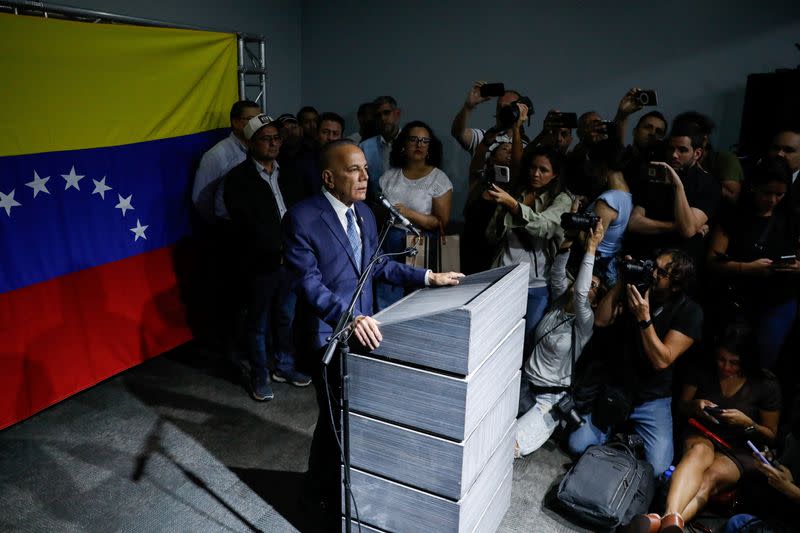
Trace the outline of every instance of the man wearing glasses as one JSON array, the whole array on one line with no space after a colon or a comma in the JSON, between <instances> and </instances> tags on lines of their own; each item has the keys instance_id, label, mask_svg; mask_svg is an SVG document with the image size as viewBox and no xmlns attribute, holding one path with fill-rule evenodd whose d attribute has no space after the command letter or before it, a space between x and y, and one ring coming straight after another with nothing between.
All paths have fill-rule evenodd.
<instances>
[{"instance_id":1,"label":"man wearing glasses","mask_svg":"<svg viewBox=\"0 0 800 533\"><path fill-rule=\"evenodd\" d=\"M255 102L247 100L241 100L233 104L230 111L230 119L231 131L229 136L217 143L203 155L195 176L192 193L192 200L197 211L204 221L211 223L215 222L220 218L225 219L229 218L227 213L219 186L226 173L245 159L247 150L246 142L243 131L247 122L261 112L259 105Z\"/></svg>"},{"instance_id":2,"label":"man wearing glasses","mask_svg":"<svg viewBox=\"0 0 800 533\"><path fill-rule=\"evenodd\" d=\"M225 176L224 201L232 222L234 246L238 262L238 275L246 281L246 304L247 312L245 326L250 363L250 393L256 401L267 401L274 397L270 382L267 350L271 349L273 376L277 381L285 381L297 386L310 385L311 379L295 370L292 345L291 318L282 316L287 311L285 304L290 293L290 283L283 267L280 231L281 220L289 207L302 198L302 187L299 181L282 172L277 160L282 141L278 123L269 116L261 114L249 120L242 131L248 143L248 157Z\"/></svg>"},{"instance_id":3,"label":"man wearing glasses","mask_svg":"<svg viewBox=\"0 0 800 533\"><path fill-rule=\"evenodd\" d=\"M604 443L620 423L631 421L634 430L643 440L646 459L653 467L656 476L665 471L673 460L673 446L671 405L673 368L675 361L701 338L703 315L701 307L687 296L686 290L694 275L694 262L684 251L668 250L657 254L651 282L639 286L625 282L624 271L621 280L601 301L595 313L595 348L603 360L604 367L594 374L595 379L603 379L606 385L596 401L591 414L586 417L586 423L569 436L569 449L578 455L591 445Z\"/></svg>"}]
</instances>

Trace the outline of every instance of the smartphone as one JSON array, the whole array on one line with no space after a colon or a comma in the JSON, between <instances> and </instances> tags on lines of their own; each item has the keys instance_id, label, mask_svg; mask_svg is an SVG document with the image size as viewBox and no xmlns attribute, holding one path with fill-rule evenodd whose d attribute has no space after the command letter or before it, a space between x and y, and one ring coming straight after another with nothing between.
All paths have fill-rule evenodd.
<instances>
[{"instance_id":1,"label":"smartphone","mask_svg":"<svg viewBox=\"0 0 800 533\"><path fill-rule=\"evenodd\" d=\"M720 424L718 418L724 409L719 407L712 407L708 406L703 409L704 412L711 417L716 424Z\"/></svg>"},{"instance_id":2,"label":"smartphone","mask_svg":"<svg viewBox=\"0 0 800 533\"><path fill-rule=\"evenodd\" d=\"M507 184L511 182L510 173L510 168L506 166L496 165L494 167L494 182L501 184Z\"/></svg>"},{"instance_id":3,"label":"smartphone","mask_svg":"<svg viewBox=\"0 0 800 533\"><path fill-rule=\"evenodd\" d=\"M772 466L772 465L766 458L750 440L747 440L746 442L748 446L756 455L763 464L770 466Z\"/></svg>"},{"instance_id":4,"label":"smartphone","mask_svg":"<svg viewBox=\"0 0 800 533\"><path fill-rule=\"evenodd\" d=\"M649 164L646 170L646 178L648 182L655 183L667 183L667 170L664 166Z\"/></svg>"},{"instance_id":5,"label":"smartphone","mask_svg":"<svg viewBox=\"0 0 800 533\"><path fill-rule=\"evenodd\" d=\"M773 265L792 265L796 259L796 255L792 254L793 255L783 255L773 259Z\"/></svg>"},{"instance_id":6,"label":"smartphone","mask_svg":"<svg viewBox=\"0 0 800 533\"><path fill-rule=\"evenodd\" d=\"M551 112L545 117L544 124L544 128L548 129L563 128L567 128L572 129L577 128L577 114L570 112Z\"/></svg>"},{"instance_id":7,"label":"smartphone","mask_svg":"<svg viewBox=\"0 0 800 533\"><path fill-rule=\"evenodd\" d=\"M638 103L643 106L654 106L658 105L657 94L655 90L641 90L636 92L633 96Z\"/></svg>"},{"instance_id":8,"label":"smartphone","mask_svg":"<svg viewBox=\"0 0 800 533\"><path fill-rule=\"evenodd\" d=\"M503 83L485 83L480 88L480 97L499 97L505 95L505 89Z\"/></svg>"}]
</instances>

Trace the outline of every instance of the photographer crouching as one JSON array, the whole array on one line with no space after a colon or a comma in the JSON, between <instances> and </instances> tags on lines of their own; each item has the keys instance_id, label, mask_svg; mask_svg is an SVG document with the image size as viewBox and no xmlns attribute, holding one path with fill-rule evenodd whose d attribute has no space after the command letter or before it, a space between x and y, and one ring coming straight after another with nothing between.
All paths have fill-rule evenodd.
<instances>
[{"instance_id":1,"label":"photographer crouching","mask_svg":"<svg viewBox=\"0 0 800 533\"><path fill-rule=\"evenodd\" d=\"M575 362L592 335L594 319L593 305L602 287L599 278L592 275L596 250L604 235L602 221L594 220L594 229L588 228L588 237L585 243L585 253L574 284L568 289L566 267L572 242L568 240L563 241L553 262L549 277L550 293L554 303L539 323L535 331L535 343L531 353L524 365L525 378L521 385L517 429L517 446L514 453L518 456L528 455L540 447L551 435L562 418L569 424L581 424L582 420L574 409L569 391Z\"/></svg>"},{"instance_id":2,"label":"photographer crouching","mask_svg":"<svg viewBox=\"0 0 800 533\"><path fill-rule=\"evenodd\" d=\"M601 301L595 313L595 335L601 334L607 342L604 364L603 386L585 423L570 435L568 444L571 452L581 454L588 446L605 443L616 425L629 421L644 443L645 458L654 468L656 475L665 471L671 463L673 456L672 419L671 406L673 363L700 339L703 317L701 307L687 296L686 289L694 276L694 266L691 258L683 251L669 250L657 254L655 261L626 259L618 265L622 283L618 283Z\"/></svg>"}]
</instances>

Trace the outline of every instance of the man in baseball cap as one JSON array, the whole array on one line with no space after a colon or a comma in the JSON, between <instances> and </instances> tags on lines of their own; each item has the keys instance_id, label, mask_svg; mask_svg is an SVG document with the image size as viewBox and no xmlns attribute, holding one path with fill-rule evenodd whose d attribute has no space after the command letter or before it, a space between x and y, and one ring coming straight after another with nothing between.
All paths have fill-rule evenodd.
<instances>
[{"instance_id":1,"label":"man in baseball cap","mask_svg":"<svg viewBox=\"0 0 800 533\"><path fill-rule=\"evenodd\" d=\"M273 369L272 378L298 386L308 386L311 381L309 377L296 371L294 365L291 324L294 306L288 275L282 265L280 229L281 220L287 209L303 196L289 173L283 173L277 159L283 140L279 131L280 123L267 114L259 114L248 121L242 131L249 147L247 159L231 170L225 178L224 198L234 229L234 246L240 266L239 273L247 283L245 297L247 311L245 327L250 363L250 393L256 401L265 401L273 398L269 369Z\"/></svg>"}]
</instances>

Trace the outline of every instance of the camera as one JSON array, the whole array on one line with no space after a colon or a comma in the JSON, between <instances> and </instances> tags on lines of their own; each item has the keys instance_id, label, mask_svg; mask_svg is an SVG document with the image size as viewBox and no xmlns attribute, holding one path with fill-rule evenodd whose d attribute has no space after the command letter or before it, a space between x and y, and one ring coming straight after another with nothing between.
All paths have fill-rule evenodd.
<instances>
[{"instance_id":1,"label":"camera","mask_svg":"<svg viewBox=\"0 0 800 533\"><path fill-rule=\"evenodd\" d=\"M608 135L612 135L615 133L616 125L617 124L613 121L606 120L602 120L597 123L596 129Z\"/></svg>"},{"instance_id":2,"label":"camera","mask_svg":"<svg viewBox=\"0 0 800 533\"><path fill-rule=\"evenodd\" d=\"M634 100L641 106L654 106L658 105L657 95L655 90L641 90L634 93L633 96Z\"/></svg>"},{"instance_id":3,"label":"camera","mask_svg":"<svg viewBox=\"0 0 800 533\"><path fill-rule=\"evenodd\" d=\"M561 216L561 226L564 230L571 231L587 231L595 228L600 220L600 217L595 215L583 213L563 213Z\"/></svg>"},{"instance_id":4,"label":"camera","mask_svg":"<svg viewBox=\"0 0 800 533\"><path fill-rule=\"evenodd\" d=\"M649 164L646 169L646 178L648 182L653 183L663 184L667 183L667 169L662 166Z\"/></svg>"},{"instance_id":5,"label":"camera","mask_svg":"<svg viewBox=\"0 0 800 533\"><path fill-rule=\"evenodd\" d=\"M500 109L497 116L497 120L501 128L505 130L512 128L516 123L520 116L520 112L518 107L516 104L520 103L526 105L528 108L528 124L530 124L530 120L534 113L533 104L529 97L523 96L506 106Z\"/></svg>"},{"instance_id":6,"label":"camera","mask_svg":"<svg viewBox=\"0 0 800 533\"><path fill-rule=\"evenodd\" d=\"M643 260L630 259L620 261L619 266L620 276L624 283L634 285L642 296L649 288L653 282L653 276L656 266L655 262L649 259Z\"/></svg>"},{"instance_id":7,"label":"camera","mask_svg":"<svg viewBox=\"0 0 800 533\"><path fill-rule=\"evenodd\" d=\"M555 129L564 128L573 129L577 127L577 114L568 112L556 112L550 111L544 120L544 129Z\"/></svg>"},{"instance_id":8,"label":"camera","mask_svg":"<svg viewBox=\"0 0 800 533\"><path fill-rule=\"evenodd\" d=\"M507 166L498 165L494 165L494 177L493 181L496 183L501 183L506 184L510 183L511 179L510 172L510 168Z\"/></svg>"},{"instance_id":9,"label":"camera","mask_svg":"<svg viewBox=\"0 0 800 533\"><path fill-rule=\"evenodd\" d=\"M569 427L579 427L583 425L585 421L577 411L573 398L568 394L566 394L555 404L554 409L561 419L565 421Z\"/></svg>"}]
</instances>

